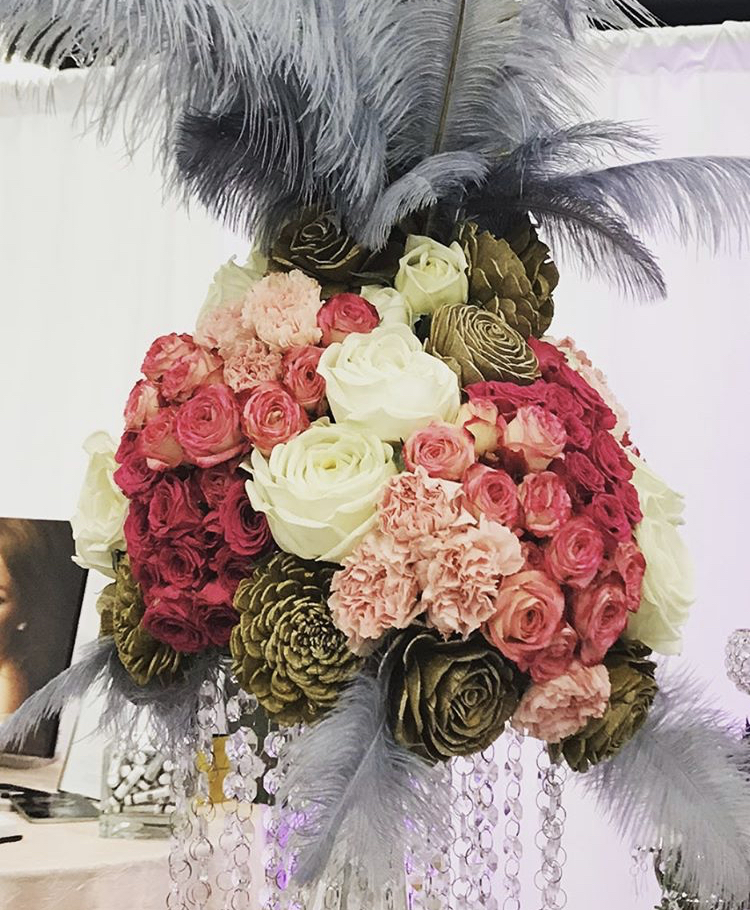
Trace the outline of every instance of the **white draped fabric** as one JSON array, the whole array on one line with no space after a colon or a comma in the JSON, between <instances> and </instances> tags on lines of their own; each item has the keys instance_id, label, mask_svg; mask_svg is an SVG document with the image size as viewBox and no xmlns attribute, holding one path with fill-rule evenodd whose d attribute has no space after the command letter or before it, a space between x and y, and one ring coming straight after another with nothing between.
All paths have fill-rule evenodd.
<instances>
[{"instance_id":1,"label":"white draped fabric","mask_svg":"<svg viewBox=\"0 0 750 910\"><path fill-rule=\"evenodd\" d=\"M0 68L0 390L0 513L64 518L72 512L84 463L79 444L90 431L101 427L117 433L120 410L148 343L160 332L189 330L215 266L243 246L195 210L190 217L171 203L162 204L159 178L146 148L129 164L116 140L103 148L70 124L84 75L67 73L55 78L56 115L34 103L33 94L17 87L41 77L16 65ZM687 538L696 559L699 598L685 637L685 655L724 707L738 715L750 712L750 704L723 677L723 645L729 631L748 622L746 524L750 510L746 462L750 439L746 398L750 382L749 258L727 255L711 259L657 238L655 244L670 283L669 301L650 305L621 302L609 289L566 270L558 293L555 334L571 334L605 372L631 415L635 440L652 465L688 496ZM750 155L750 121L745 117L750 88L750 23L621 33L600 38L610 68L598 82L594 105L597 116L646 122L658 134L663 155L716 154ZM572 909L595 910L605 901L610 910L647 910L655 905L652 883L636 897L629 855L595 811L574 792L568 799L566 887ZM533 874L538 854L532 842L537 816L530 798L526 821L525 906L534 906ZM531 754L527 784L535 788Z\"/></svg>"}]
</instances>

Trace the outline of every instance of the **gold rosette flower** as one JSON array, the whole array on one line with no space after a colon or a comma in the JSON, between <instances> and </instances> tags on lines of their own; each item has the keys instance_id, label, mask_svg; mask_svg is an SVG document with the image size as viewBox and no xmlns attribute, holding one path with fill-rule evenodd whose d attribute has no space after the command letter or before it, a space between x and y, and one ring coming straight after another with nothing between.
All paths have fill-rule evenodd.
<instances>
[{"instance_id":1,"label":"gold rosette flower","mask_svg":"<svg viewBox=\"0 0 750 910\"><path fill-rule=\"evenodd\" d=\"M638 641L619 641L604 659L612 687L609 705L601 718L590 720L584 729L575 735L550 748L553 759L563 757L574 771L585 772L591 767L616 755L644 724L658 689L654 677L656 666L649 658L651 650Z\"/></svg>"},{"instance_id":2,"label":"gold rosette flower","mask_svg":"<svg viewBox=\"0 0 750 910\"><path fill-rule=\"evenodd\" d=\"M431 761L443 761L455 756L470 755L485 749L499 737L519 702L519 681L513 666L477 632L466 640L454 639L445 642L434 630L411 628L395 638L384 660L383 671L389 673L388 696L391 729L397 742Z\"/></svg>"},{"instance_id":3,"label":"gold rosette flower","mask_svg":"<svg viewBox=\"0 0 750 910\"><path fill-rule=\"evenodd\" d=\"M331 580L336 566L307 561L286 553L277 553L269 560L256 568L251 578L240 583L234 601L235 608L240 614L240 624L234 628L230 644L236 678L242 687L256 696L263 709L274 721L286 725L310 722L335 704L341 688L359 671L362 661L348 649L346 636L334 626L327 604Z\"/></svg>"},{"instance_id":4,"label":"gold rosette flower","mask_svg":"<svg viewBox=\"0 0 750 910\"><path fill-rule=\"evenodd\" d=\"M466 305L457 304L442 307L434 314L429 338L426 345L427 352L441 359L457 373L461 386L485 380L510 381L519 384L529 384L539 377L540 371L536 356L523 337L507 323L504 317L472 304Z\"/></svg>"},{"instance_id":5,"label":"gold rosette flower","mask_svg":"<svg viewBox=\"0 0 750 910\"><path fill-rule=\"evenodd\" d=\"M100 635L113 637L121 663L138 686L145 686L153 680L166 684L172 681L180 670L183 657L171 647L155 639L141 625L145 609L140 587L133 577L128 560L122 559L116 569L116 581L105 588L99 598L97 608L100 614Z\"/></svg>"},{"instance_id":6,"label":"gold rosette flower","mask_svg":"<svg viewBox=\"0 0 750 910\"><path fill-rule=\"evenodd\" d=\"M470 300L495 313L504 316L508 324L526 339L532 336L541 337L549 327L554 313L552 294L559 280L557 268L549 259L549 248L539 240L531 222L525 218L506 239L499 239L486 231L480 233L477 225L470 221L461 226L458 239L470 266Z\"/></svg>"}]
</instances>

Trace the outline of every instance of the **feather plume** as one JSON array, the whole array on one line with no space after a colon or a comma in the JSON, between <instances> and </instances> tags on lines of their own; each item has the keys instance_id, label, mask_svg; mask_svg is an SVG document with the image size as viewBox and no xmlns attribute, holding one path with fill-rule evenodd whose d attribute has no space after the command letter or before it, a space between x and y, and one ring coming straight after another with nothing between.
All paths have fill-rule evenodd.
<instances>
[{"instance_id":1,"label":"feather plume","mask_svg":"<svg viewBox=\"0 0 750 910\"><path fill-rule=\"evenodd\" d=\"M393 876L392 869L402 863L407 851L424 842L427 831L444 828L448 815L446 788L441 782L440 771L393 742L387 727L383 682L361 674L343 694L335 710L293 742L287 755L290 769L276 797L285 804L303 809L305 822L295 833L292 847L299 851L296 879L301 885L320 879L328 866L335 846L345 845L348 856L357 864L364 864L372 888L383 888Z\"/></svg>"},{"instance_id":2,"label":"feather plume","mask_svg":"<svg viewBox=\"0 0 750 910\"><path fill-rule=\"evenodd\" d=\"M704 686L684 673L676 673L661 681L662 688L643 729L612 759L581 777L624 838L635 846L660 848L666 855L680 853L679 886L713 907L717 896L731 905L744 905L750 893L750 789L747 777L739 768L747 761L747 745L739 742L740 733L727 718L707 705Z\"/></svg>"}]
</instances>

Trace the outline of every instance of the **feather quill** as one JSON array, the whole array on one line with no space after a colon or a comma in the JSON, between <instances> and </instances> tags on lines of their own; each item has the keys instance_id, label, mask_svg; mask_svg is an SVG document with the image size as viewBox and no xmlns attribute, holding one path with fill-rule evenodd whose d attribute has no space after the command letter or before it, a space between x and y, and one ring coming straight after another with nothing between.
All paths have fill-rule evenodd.
<instances>
[{"instance_id":1,"label":"feather quill","mask_svg":"<svg viewBox=\"0 0 750 910\"><path fill-rule=\"evenodd\" d=\"M319 723L305 731L290 747L287 757L290 769L276 797L283 803L303 810L304 824L294 832L292 848L299 851L296 879L300 885L319 880L328 866L335 848L343 846L354 865L363 864L372 888L384 888L408 851L424 843L427 832L444 829L448 818L446 788L441 782L440 771L393 742L387 727L384 683L361 674L342 695L336 708Z\"/></svg>"},{"instance_id":2,"label":"feather quill","mask_svg":"<svg viewBox=\"0 0 750 910\"><path fill-rule=\"evenodd\" d=\"M661 681L662 688L643 729L612 759L582 776L584 786L591 790L623 838L635 846L660 848L666 855L680 853L679 886L712 907L717 897L731 905L745 905L750 893L750 791L747 775L739 769L747 759L747 745L739 743L740 730L733 729L732 721L706 704L704 686L684 673L673 673Z\"/></svg>"}]
</instances>

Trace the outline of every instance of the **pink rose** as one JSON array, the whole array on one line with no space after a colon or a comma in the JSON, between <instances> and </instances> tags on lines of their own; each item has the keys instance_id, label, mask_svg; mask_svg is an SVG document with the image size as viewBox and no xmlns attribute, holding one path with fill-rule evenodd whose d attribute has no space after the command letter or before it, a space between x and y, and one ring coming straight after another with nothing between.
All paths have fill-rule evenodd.
<instances>
[{"instance_id":1,"label":"pink rose","mask_svg":"<svg viewBox=\"0 0 750 910\"><path fill-rule=\"evenodd\" d=\"M191 335L172 333L168 335L161 336L154 341L148 351L141 367L142 373L150 380L155 383L160 382L166 373L181 362L185 358L189 358L195 349L196 345Z\"/></svg>"},{"instance_id":2,"label":"pink rose","mask_svg":"<svg viewBox=\"0 0 750 910\"><path fill-rule=\"evenodd\" d=\"M532 405L519 408L515 417L508 425L506 430L504 444L509 450L522 454L531 471L544 471L552 460L562 454L567 438L563 423L552 413L539 406Z\"/></svg>"},{"instance_id":3,"label":"pink rose","mask_svg":"<svg viewBox=\"0 0 750 910\"><path fill-rule=\"evenodd\" d=\"M273 350L282 352L294 347L318 343L322 336L317 324L317 314L321 306L320 293L321 289L318 283L298 270L285 273L273 273L252 285L246 296L242 313L242 320L245 328L254 330L258 337Z\"/></svg>"},{"instance_id":4,"label":"pink rose","mask_svg":"<svg viewBox=\"0 0 750 910\"><path fill-rule=\"evenodd\" d=\"M609 431L598 431L593 438L590 453L595 464L610 480L624 482L630 480L634 472L634 468L621 445Z\"/></svg>"},{"instance_id":5,"label":"pink rose","mask_svg":"<svg viewBox=\"0 0 750 910\"><path fill-rule=\"evenodd\" d=\"M153 471L164 471L178 467L184 461L185 455L177 437L176 420L176 411L172 408L162 408L148 422L142 431L138 439L138 453L146 459L147 466Z\"/></svg>"},{"instance_id":6,"label":"pink rose","mask_svg":"<svg viewBox=\"0 0 750 910\"><path fill-rule=\"evenodd\" d=\"M544 683L563 675L569 672L579 640L574 628L564 623L557 631L549 645L520 662L519 666L522 671L530 673L532 680L536 683Z\"/></svg>"},{"instance_id":7,"label":"pink rose","mask_svg":"<svg viewBox=\"0 0 750 910\"><path fill-rule=\"evenodd\" d=\"M636 526L643 520L643 515L637 490L631 482L622 482L613 485L613 493L618 498L629 521L632 527Z\"/></svg>"},{"instance_id":8,"label":"pink rose","mask_svg":"<svg viewBox=\"0 0 750 910\"><path fill-rule=\"evenodd\" d=\"M564 596L558 585L543 572L535 571L524 571L503 580L495 601L493 614L487 623L485 633L493 644L508 658L518 663L550 645L561 623L565 607Z\"/></svg>"},{"instance_id":9,"label":"pink rose","mask_svg":"<svg viewBox=\"0 0 750 910\"><path fill-rule=\"evenodd\" d=\"M139 380L131 391L124 410L125 430L140 430L159 411L159 392L155 384L147 380Z\"/></svg>"},{"instance_id":10,"label":"pink rose","mask_svg":"<svg viewBox=\"0 0 750 910\"><path fill-rule=\"evenodd\" d=\"M592 440L592 432L582 419L571 414L564 422L569 446L573 446L581 450L586 450L590 447Z\"/></svg>"},{"instance_id":11,"label":"pink rose","mask_svg":"<svg viewBox=\"0 0 750 910\"><path fill-rule=\"evenodd\" d=\"M602 535L594 523L588 517L576 517L567 522L553 537L546 551L546 566L553 578L561 584L569 585L578 589L587 587L595 577L602 563L604 555L604 543Z\"/></svg>"},{"instance_id":12,"label":"pink rose","mask_svg":"<svg viewBox=\"0 0 750 910\"><path fill-rule=\"evenodd\" d=\"M470 433L474 440L476 455L479 457L487 453L494 452L502 445L506 426L504 418L500 415L496 406L490 399L476 398L470 400L460 408L456 424Z\"/></svg>"},{"instance_id":13,"label":"pink rose","mask_svg":"<svg viewBox=\"0 0 750 910\"><path fill-rule=\"evenodd\" d=\"M243 480L238 479L229 489L219 508L219 517L226 542L233 551L243 556L257 556L268 548L272 541L265 515L254 511L248 499Z\"/></svg>"},{"instance_id":14,"label":"pink rose","mask_svg":"<svg viewBox=\"0 0 750 910\"><path fill-rule=\"evenodd\" d=\"M178 411L175 424L176 434L188 460L199 467L207 468L231 459L245 449L246 445L240 429L240 415L235 396L227 386L216 384L201 388L192 398L182 405Z\"/></svg>"},{"instance_id":15,"label":"pink rose","mask_svg":"<svg viewBox=\"0 0 750 910\"><path fill-rule=\"evenodd\" d=\"M537 543L526 540L521 542L522 552L524 559L524 563L523 570L537 570L545 573L545 554L543 548Z\"/></svg>"},{"instance_id":16,"label":"pink rose","mask_svg":"<svg viewBox=\"0 0 750 910\"><path fill-rule=\"evenodd\" d=\"M285 443L309 427L309 419L303 408L280 383L263 383L255 388L250 394L245 403L242 414L242 422L243 430L254 446L267 456L276 445Z\"/></svg>"},{"instance_id":17,"label":"pink rose","mask_svg":"<svg viewBox=\"0 0 750 910\"><path fill-rule=\"evenodd\" d=\"M380 319L377 309L363 297L353 293L340 293L329 299L319 310L317 316L317 323L322 332L322 345L327 346L333 343L341 342L350 334L354 333L367 334L379 325Z\"/></svg>"},{"instance_id":18,"label":"pink rose","mask_svg":"<svg viewBox=\"0 0 750 910\"><path fill-rule=\"evenodd\" d=\"M530 474L525 477L519 488L519 497L525 516L524 521L526 529L537 536L544 537L549 536L559 530L570 517L572 508L570 497L561 479L553 472L546 471L539 474Z\"/></svg>"},{"instance_id":19,"label":"pink rose","mask_svg":"<svg viewBox=\"0 0 750 910\"><path fill-rule=\"evenodd\" d=\"M512 720L512 727L548 743L557 743L583 729L591 718L602 718L607 708L612 687L605 666L585 667L575 661L566 674L544 683L532 685L523 696Z\"/></svg>"},{"instance_id":20,"label":"pink rose","mask_svg":"<svg viewBox=\"0 0 750 910\"><path fill-rule=\"evenodd\" d=\"M519 519L520 507L517 487L511 476L504 470L496 469L480 464L474 464L469 467L464 476L463 486L467 507L476 518L482 513L489 519L511 528L515 527Z\"/></svg>"},{"instance_id":21,"label":"pink rose","mask_svg":"<svg viewBox=\"0 0 750 910\"><path fill-rule=\"evenodd\" d=\"M223 365L221 358L207 349L196 344L190 335L177 335L173 334L156 339L146 355L142 368L144 375L157 385L162 396L169 402L183 402L201 385L221 380L221 372Z\"/></svg>"},{"instance_id":22,"label":"pink rose","mask_svg":"<svg viewBox=\"0 0 750 910\"><path fill-rule=\"evenodd\" d=\"M637 612L640 606L643 582L646 568L646 559L633 539L619 543L614 555L614 565L625 586L628 610L632 612Z\"/></svg>"},{"instance_id":23,"label":"pink rose","mask_svg":"<svg viewBox=\"0 0 750 910\"><path fill-rule=\"evenodd\" d=\"M512 420L520 407L530 405L541 405L545 403L547 394L547 383L540 380L528 385L522 386L512 382L487 381L469 385L465 390L470 400L483 399L492 401L506 421Z\"/></svg>"},{"instance_id":24,"label":"pink rose","mask_svg":"<svg viewBox=\"0 0 750 910\"><path fill-rule=\"evenodd\" d=\"M211 642L205 630L193 615L192 605L185 592L173 587L167 586L152 588L143 593L147 604L142 623L143 628L158 640L163 642L181 653L196 653L208 647Z\"/></svg>"},{"instance_id":25,"label":"pink rose","mask_svg":"<svg viewBox=\"0 0 750 910\"><path fill-rule=\"evenodd\" d=\"M620 500L617 496L606 493L597 493L586 510L588 515L603 532L618 541L630 540L632 529L628 517Z\"/></svg>"},{"instance_id":26,"label":"pink rose","mask_svg":"<svg viewBox=\"0 0 750 910\"><path fill-rule=\"evenodd\" d=\"M155 540L152 536L149 523L149 508L147 502L135 500L130 502L124 524L124 535L127 551L130 557L134 572L138 581L137 565L141 560L153 547Z\"/></svg>"},{"instance_id":27,"label":"pink rose","mask_svg":"<svg viewBox=\"0 0 750 910\"><path fill-rule=\"evenodd\" d=\"M162 477L152 491L148 504L148 523L150 533L160 539L174 538L200 527L203 522L203 516L195 495L195 488L189 481L185 481L173 474L167 474Z\"/></svg>"},{"instance_id":28,"label":"pink rose","mask_svg":"<svg viewBox=\"0 0 750 910\"><path fill-rule=\"evenodd\" d=\"M228 645L233 629L239 622L239 614L234 610L223 586L216 581L203 586L195 595L193 609L194 616L199 626L203 631L210 644L222 648Z\"/></svg>"},{"instance_id":29,"label":"pink rose","mask_svg":"<svg viewBox=\"0 0 750 910\"><path fill-rule=\"evenodd\" d=\"M513 576L524 565L519 541L506 526L481 518L478 525L459 528L453 534L449 531L425 543L423 550L424 558L418 568L418 574L423 588L421 606L427 612L428 622L446 637L456 633L466 637L492 617L496 607L496 598L498 587L505 576Z\"/></svg>"},{"instance_id":30,"label":"pink rose","mask_svg":"<svg viewBox=\"0 0 750 910\"><path fill-rule=\"evenodd\" d=\"M145 494L159 478L160 474L150 469L145 459L136 453L127 457L113 475L115 481L124 494L129 498Z\"/></svg>"},{"instance_id":31,"label":"pink rose","mask_svg":"<svg viewBox=\"0 0 750 910\"><path fill-rule=\"evenodd\" d=\"M317 416L323 413L325 409L325 380L317 371L318 363L323 352L322 348L310 345L294 348L285 353L282 364L282 381L298 403L307 411Z\"/></svg>"},{"instance_id":32,"label":"pink rose","mask_svg":"<svg viewBox=\"0 0 750 910\"><path fill-rule=\"evenodd\" d=\"M537 357L542 374L545 380L553 380L560 367L566 363L566 359L563 353L556 346L533 337L527 341Z\"/></svg>"},{"instance_id":33,"label":"pink rose","mask_svg":"<svg viewBox=\"0 0 750 910\"><path fill-rule=\"evenodd\" d=\"M474 439L468 431L450 424L436 421L413 433L406 442L403 451L404 461L408 469L413 471L420 464L431 477L438 477L448 480L460 481L465 472L475 461Z\"/></svg>"},{"instance_id":34,"label":"pink rose","mask_svg":"<svg viewBox=\"0 0 750 910\"><path fill-rule=\"evenodd\" d=\"M572 613L573 624L581 639L581 662L587 666L592 666L601 662L608 651L624 630L628 620L628 600L624 584L614 575L603 582L576 593L573 600Z\"/></svg>"},{"instance_id":35,"label":"pink rose","mask_svg":"<svg viewBox=\"0 0 750 910\"><path fill-rule=\"evenodd\" d=\"M342 569L333 576L329 604L335 625L348 636L350 648L360 652L368 642L377 641L391 628L403 629L407 627L423 609L417 600L418 586L408 547L377 531L373 531L366 536L352 554L345 558Z\"/></svg>"},{"instance_id":36,"label":"pink rose","mask_svg":"<svg viewBox=\"0 0 750 910\"><path fill-rule=\"evenodd\" d=\"M234 462L229 461L204 469L196 471L195 475L202 497L211 509L218 509L232 486L241 478L237 472L238 465Z\"/></svg>"},{"instance_id":37,"label":"pink rose","mask_svg":"<svg viewBox=\"0 0 750 910\"><path fill-rule=\"evenodd\" d=\"M395 476L386 484L378 511L378 521L381 532L399 541L416 541L433 536L446 529L470 522L470 518L462 513L462 490L459 484L437 478L431 478L423 467L419 466L412 472L405 472Z\"/></svg>"}]
</instances>

